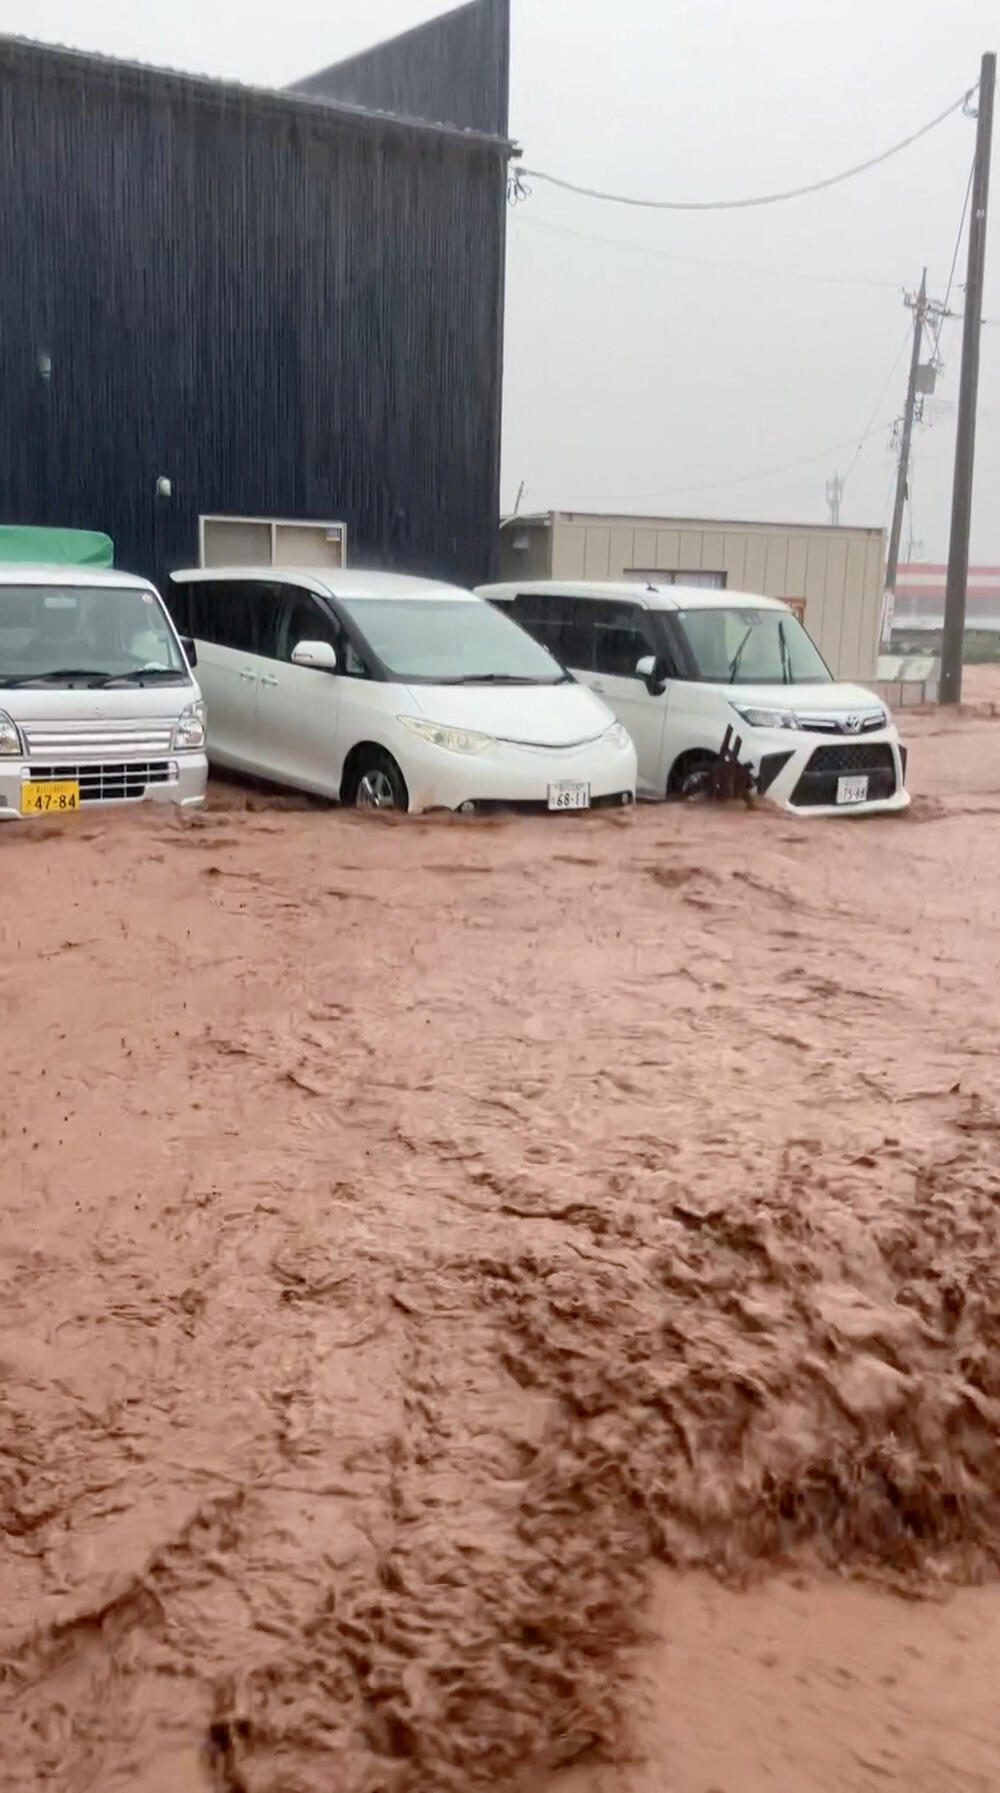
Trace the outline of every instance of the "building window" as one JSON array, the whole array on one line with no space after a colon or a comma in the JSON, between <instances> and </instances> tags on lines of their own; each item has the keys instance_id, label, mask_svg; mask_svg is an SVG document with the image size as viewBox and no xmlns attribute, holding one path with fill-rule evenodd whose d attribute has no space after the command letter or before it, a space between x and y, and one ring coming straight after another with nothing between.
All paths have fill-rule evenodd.
<instances>
[{"instance_id":1,"label":"building window","mask_svg":"<svg viewBox=\"0 0 1000 1793\"><path fill-rule=\"evenodd\" d=\"M714 589L726 589L728 576L725 570L686 570L624 569L624 580L661 585L678 585Z\"/></svg>"}]
</instances>

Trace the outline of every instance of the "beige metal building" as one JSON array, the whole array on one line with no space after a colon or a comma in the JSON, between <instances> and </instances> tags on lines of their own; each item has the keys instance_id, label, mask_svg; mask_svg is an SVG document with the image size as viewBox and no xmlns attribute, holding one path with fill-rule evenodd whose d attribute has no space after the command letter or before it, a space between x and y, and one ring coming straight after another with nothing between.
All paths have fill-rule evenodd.
<instances>
[{"instance_id":1,"label":"beige metal building","mask_svg":"<svg viewBox=\"0 0 1000 1793\"><path fill-rule=\"evenodd\" d=\"M797 611L836 677L871 682L876 676L883 595L884 531L880 529L710 520L645 518L556 511L507 519L501 524L497 576L503 583L526 579L644 580L725 587L784 599Z\"/></svg>"}]
</instances>

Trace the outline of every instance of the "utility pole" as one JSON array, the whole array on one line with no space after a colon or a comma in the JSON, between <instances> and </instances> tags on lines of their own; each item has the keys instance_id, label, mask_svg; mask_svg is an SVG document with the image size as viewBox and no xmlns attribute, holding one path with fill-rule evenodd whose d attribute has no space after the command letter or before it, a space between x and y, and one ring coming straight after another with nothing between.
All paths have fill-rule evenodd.
<instances>
[{"instance_id":1,"label":"utility pole","mask_svg":"<svg viewBox=\"0 0 1000 1793\"><path fill-rule=\"evenodd\" d=\"M925 267L918 293L904 295L904 304L914 312L913 337L909 374L903 416L897 427L899 444L896 490L885 573L881 645L887 645L891 630L905 507L909 491L913 427L922 420L924 397L933 393L939 365L937 358L937 340L942 322L949 314L944 305L927 298L926 286L927 272ZM926 364L921 363L924 332L929 327L933 339L930 358Z\"/></svg>"},{"instance_id":2,"label":"utility pole","mask_svg":"<svg viewBox=\"0 0 1000 1793\"><path fill-rule=\"evenodd\" d=\"M941 704L957 704L961 698L970 534L986 236L996 68L996 53L985 53L982 58L978 105L976 149L972 185L966 289L949 556L946 586L939 697Z\"/></svg>"},{"instance_id":3,"label":"utility pole","mask_svg":"<svg viewBox=\"0 0 1000 1793\"><path fill-rule=\"evenodd\" d=\"M913 339L907 390L901 429L895 500L890 534L885 579L887 606L890 613L895 594L905 506L908 488L912 435L916 406L923 332L927 314L926 280L928 271L924 268L919 293L905 296L905 304L914 311Z\"/></svg>"},{"instance_id":4,"label":"utility pole","mask_svg":"<svg viewBox=\"0 0 1000 1793\"><path fill-rule=\"evenodd\" d=\"M831 526L836 527L840 525L840 506L845 482L840 478L839 474L835 472L831 479L826 482L826 496Z\"/></svg>"}]
</instances>

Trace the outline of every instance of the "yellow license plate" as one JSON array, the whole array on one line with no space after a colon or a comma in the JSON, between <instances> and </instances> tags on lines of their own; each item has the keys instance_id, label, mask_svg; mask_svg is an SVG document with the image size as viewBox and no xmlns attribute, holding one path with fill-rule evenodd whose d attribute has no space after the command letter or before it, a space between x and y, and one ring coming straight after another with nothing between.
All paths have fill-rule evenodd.
<instances>
[{"instance_id":1,"label":"yellow license plate","mask_svg":"<svg viewBox=\"0 0 1000 1793\"><path fill-rule=\"evenodd\" d=\"M65 813L78 810L80 806L80 789L78 780L59 781L32 781L23 783L21 787L21 814L33 814Z\"/></svg>"}]
</instances>

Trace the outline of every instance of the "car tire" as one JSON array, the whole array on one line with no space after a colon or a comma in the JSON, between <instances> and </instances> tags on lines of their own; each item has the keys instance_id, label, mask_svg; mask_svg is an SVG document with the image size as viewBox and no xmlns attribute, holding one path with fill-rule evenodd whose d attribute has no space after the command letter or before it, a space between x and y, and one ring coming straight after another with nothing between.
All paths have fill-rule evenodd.
<instances>
[{"instance_id":1,"label":"car tire","mask_svg":"<svg viewBox=\"0 0 1000 1793\"><path fill-rule=\"evenodd\" d=\"M683 755L672 769L666 792L668 801L691 801L702 795L709 775L716 763L716 756L706 751L696 750Z\"/></svg>"},{"instance_id":2,"label":"car tire","mask_svg":"<svg viewBox=\"0 0 1000 1793\"><path fill-rule=\"evenodd\" d=\"M409 797L406 784L399 767L391 755L381 749L369 748L361 753L354 771L351 800L355 809L391 809L405 811L409 809Z\"/></svg>"}]
</instances>

